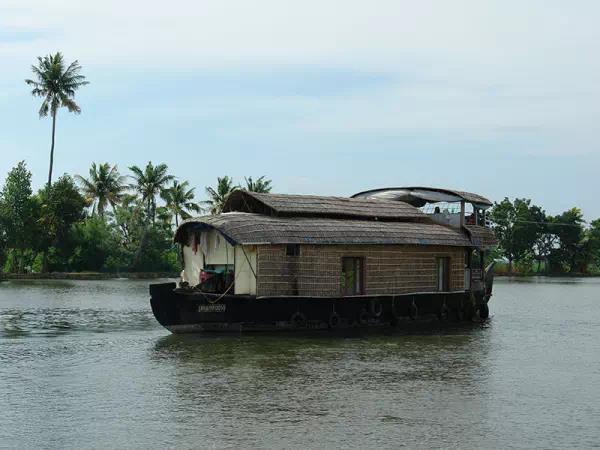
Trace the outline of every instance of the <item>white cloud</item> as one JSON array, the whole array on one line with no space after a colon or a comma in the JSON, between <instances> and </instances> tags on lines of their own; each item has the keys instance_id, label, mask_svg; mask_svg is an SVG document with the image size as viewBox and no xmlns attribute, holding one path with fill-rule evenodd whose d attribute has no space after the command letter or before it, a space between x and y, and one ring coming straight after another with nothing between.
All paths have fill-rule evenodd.
<instances>
[{"instance_id":1,"label":"white cloud","mask_svg":"<svg viewBox=\"0 0 600 450\"><path fill-rule=\"evenodd\" d=\"M311 129L370 131L452 130L459 133L505 133L519 129L539 129L557 136L553 151L598 151L593 141L587 139L599 116L600 30L595 21L600 14L600 3L592 1L533 1L427 0L329 1L233 0L189 1L108 0L98 1L52 0L5 0L0 8L0 25L5 29L46 32L43 38L0 44L0 53L9 68L1 77L12 76L11 69L22 73L35 56L60 49L70 58L76 57L87 66L125 67L176 72L232 67L236 70L260 67L276 70L277 66L310 64L389 72L400 77L409 72L417 81L387 85L339 98L308 102L291 98L264 101L278 104L282 107L300 107L312 114L297 125ZM577 147L563 145L571 136L580 141ZM212 109L231 108L228 100Z\"/></svg>"},{"instance_id":2,"label":"white cloud","mask_svg":"<svg viewBox=\"0 0 600 450\"><path fill-rule=\"evenodd\" d=\"M123 71L134 69L142 77L152 78L153 73L193 73L208 70L277 70L281 67L311 65L390 74L393 81L334 97L268 96L219 93L213 98L200 100L190 91L190 104L160 105L137 111L138 105L125 105L139 114L226 121L255 116L257 110L278 120L286 119L286 126L309 133L442 134L500 141L507 135L520 135L534 154L583 154L600 151L594 132L600 113L600 30L595 21L600 15L600 3L595 1L519 0L419 0L335 1L229 0L163 1L135 0L3 0L0 10L0 28L43 33L30 41L0 42L0 52L5 68L0 74L2 85L10 78L22 80L35 56L60 49L69 59L78 58L88 69L114 70L117 86ZM89 87L109 96L113 86ZM533 145L527 136L538 139Z\"/></svg>"},{"instance_id":3,"label":"white cloud","mask_svg":"<svg viewBox=\"0 0 600 450\"><path fill-rule=\"evenodd\" d=\"M54 32L55 36L26 45L32 51L48 50L51 45L88 61L111 64L115 62L156 66L173 63L177 68L235 64L273 64L330 63L360 65L366 63L387 67L399 67L407 55L421 57L426 61L434 54L461 65L466 61L498 67L540 60L547 62L558 57L571 58L589 50L597 50L598 33L595 21L600 9L596 2L514 1L482 2L478 0L422 0L335 1L313 0L292 1L270 0L234 0L186 1L116 0L90 1L4 0L1 23L3 27Z\"/></svg>"}]
</instances>

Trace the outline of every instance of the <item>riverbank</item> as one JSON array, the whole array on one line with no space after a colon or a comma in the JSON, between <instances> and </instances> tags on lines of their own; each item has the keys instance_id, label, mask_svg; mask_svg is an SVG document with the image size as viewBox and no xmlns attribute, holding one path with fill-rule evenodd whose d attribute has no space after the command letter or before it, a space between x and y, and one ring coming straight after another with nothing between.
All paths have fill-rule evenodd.
<instances>
[{"instance_id":1,"label":"riverbank","mask_svg":"<svg viewBox=\"0 0 600 450\"><path fill-rule=\"evenodd\" d=\"M0 274L0 281L3 280L96 280L125 279L147 279L170 278L177 278L179 274L171 272L134 272L114 273L92 272L52 272L50 273L6 273Z\"/></svg>"},{"instance_id":2,"label":"riverbank","mask_svg":"<svg viewBox=\"0 0 600 450\"><path fill-rule=\"evenodd\" d=\"M559 278L589 278L600 277L600 273L521 273L515 272L511 273L505 272L495 272L495 277L507 277L530 278L536 277Z\"/></svg>"},{"instance_id":3,"label":"riverbank","mask_svg":"<svg viewBox=\"0 0 600 450\"><path fill-rule=\"evenodd\" d=\"M172 272L131 272L115 273L93 272L52 272L50 273L6 273L0 274L0 281L7 280L99 280L122 279L149 279L172 278L178 278L180 274ZM496 272L495 277L509 277L528 278L537 277L560 278L589 278L600 277L600 273L550 273L546 274L540 273L520 273Z\"/></svg>"}]
</instances>

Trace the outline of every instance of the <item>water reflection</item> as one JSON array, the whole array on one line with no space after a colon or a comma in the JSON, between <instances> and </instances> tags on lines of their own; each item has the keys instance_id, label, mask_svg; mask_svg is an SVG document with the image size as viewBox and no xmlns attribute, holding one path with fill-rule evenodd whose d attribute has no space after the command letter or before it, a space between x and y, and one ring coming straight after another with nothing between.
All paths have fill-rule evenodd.
<instances>
[{"instance_id":1,"label":"water reflection","mask_svg":"<svg viewBox=\"0 0 600 450\"><path fill-rule=\"evenodd\" d=\"M286 334L282 335L168 335L157 340L150 357L157 360L171 361L181 367L195 366L200 370L219 370L237 367L251 368L258 370L286 370L281 373L297 374L299 368L308 364L332 366L343 365L346 360L351 359L372 370L379 370L385 375L388 364L396 367L409 368L425 358L429 362L433 358L447 359L450 363L461 362L470 365L475 364L486 356L488 349L486 331L487 327L476 326L457 329L443 333L399 334L386 335L374 334L351 337L328 335L299 336ZM462 359L466 352L473 352L472 358ZM438 367L433 364L430 369L434 370ZM421 372L421 376L427 376L426 372ZM344 376L343 370L338 376Z\"/></svg>"},{"instance_id":2,"label":"water reflection","mask_svg":"<svg viewBox=\"0 0 600 450\"><path fill-rule=\"evenodd\" d=\"M120 330L131 331L155 327L155 319L149 311L117 311L90 309L42 308L24 310L14 309L5 309L0 312L0 337L21 337L31 335L43 335L47 337L59 336L66 333L79 331L101 333Z\"/></svg>"},{"instance_id":3,"label":"water reflection","mask_svg":"<svg viewBox=\"0 0 600 450\"><path fill-rule=\"evenodd\" d=\"M180 375L185 379L192 373L201 374L214 374L251 383L286 383L292 380L312 380L335 379L338 384L350 384L365 390L369 390L381 383L394 384L409 382L430 381L470 383L475 378L485 376L485 365L490 349L485 329L464 329L462 333L418 335L394 335L390 336L374 335L354 338L332 337L260 336L217 336L171 335L159 339L151 352L151 358L174 366L176 377Z\"/></svg>"},{"instance_id":4,"label":"water reflection","mask_svg":"<svg viewBox=\"0 0 600 450\"><path fill-rule=\"evenodd\" d=\"M487 336L489 329L469 328L441 334L373 335L352 338L336 337L254 336L214 336L172 335L158 339L149 356L160 365L171 369L170 404L174 416L187 415L194 411L213 414L211 421L232 426L237 423L262 422L285 427L317 425L322 429L346 419L364 433L366 425L400 427L390 432L396 436L416 426L424 428L445 420L445 410L466 410L482 419L487 413L487 407L476 400L484 394L485 380L489 376L486 364L490 347ZM444 395L447 401L441 410L438 402L438 395ZM312 445L324 445L328 440L321 435L324 442L314 441ZM263 436L256 438L255 445L265 441ZM218 439L216 434L208 432L210 438ZM220 425L211 431L224 431Z\"/></svg>"},{"instance_id":5,"label":"water reflection","mask_svg":"<svg viewBox=\"0 0 600 450\"><path fill-rule=\"evenodd\" d=\"M106 281L20 280L0 283L0 337L16 338L30 336L56 337L72 333L102 333L116 331L133 331L159 328L149 308L147 282L110 280Z\"/></svg>"},{"instance_id":6,"label":"water reflection","mask_svg":"<svg viewBox=\"0 0 600 450\"><path fill-rule=\"evenodd\" d=\"M29 280L25 279L23 280L5 280L1 286L6 289L16 288L20 290L27 289L42 289L46 291L52 291L68 289L76 286L78 282L67 280Z\"/></svg>"}]
</instances>

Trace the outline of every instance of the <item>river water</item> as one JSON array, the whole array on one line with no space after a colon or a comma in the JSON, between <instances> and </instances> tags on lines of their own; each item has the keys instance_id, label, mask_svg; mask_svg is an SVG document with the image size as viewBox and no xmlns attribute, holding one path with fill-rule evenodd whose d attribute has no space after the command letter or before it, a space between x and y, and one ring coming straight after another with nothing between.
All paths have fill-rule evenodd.
<instances>
[{"instance_id":1,"label":"river water","mask_svg":"<svg viewBox=\"0 0 600 450\"><path fill-rule=\"evenodd\" d=\"M45 448L66 449L99 448L468 448L597 448L600 444L600 279L498 280L490 307L492 317L487 325L389 336L373 335L358 337L237 336L207 337L171 335L154 321L148 302L147 282L122 280L106 281L0 282L0 448Z\"/></svg>"}]
</instances>

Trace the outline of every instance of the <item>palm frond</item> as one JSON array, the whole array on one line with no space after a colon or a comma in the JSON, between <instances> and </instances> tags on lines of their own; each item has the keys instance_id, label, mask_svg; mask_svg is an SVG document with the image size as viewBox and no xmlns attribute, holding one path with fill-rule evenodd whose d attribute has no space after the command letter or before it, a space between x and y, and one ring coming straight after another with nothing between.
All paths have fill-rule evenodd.
<instances>
[{"instance_id":1,"label":"palm frond","mask_svg":"<svg viewBox=\"0 0 600 450\"><path fill-rule=\"evenodd\" d=\"M73 100L63 93L62 92L59 96L61 105L66 107L70 112L73 112L80 115L81 111L80 107L76 104L74 100Z\"/></svg>"},{"instance_id":2,"label":"palm frond","mask_svg":"<svg viewBox=\"0 0 600 450\"><path fill-rule=\"evenodd\" d=\"M44 98L38 112L40 117L45 117L50 112L54 113L61 107L65 107L70 112L78 114L82 111L74 100L76 91L82 86L89 84L83 75L80 74L81 67L78 61L73 62L65 68L64 57L60 52L42 57L38 57L38 64L31 67L31 69L35 79L25 79L26 84L32 87L31 95Z\"/></svg>"},{"instance_id":3,"label":"palm frond","mask_svg":"<svg viewBox=\"0 0 600 450\"><path fill-rule=\"evenodd\" d=\"M209 199L201 203L208 205L211 214L218 214L221 212L227 198L230 193L239 188L233 184L233 179L228 176L218 177L216 189L209 186L204 189L208 195Z\"/></svg>"},{"instance_id":4,"label":"palm frond","mask_svg":"<svg viewBox=\"0 0 600 450\"><path fill-rule=\"evenodd\" d=\"M40 118L43 117L47 116L50 109L50 105L52 101L52 98L50 94L47 94L45 98L42 103L38 112Z\"/></svg>"},{"instance_id":5,"label":"palm frond","mask_svg":"<svg viewBox=\"0 0 600 450\"><path fill-rule=\"evenodd\" d=\"M97 208L98 214L103 215L107 205L109 204L113 207L123 200L126 188L125 183L125 178L119 174L116 166L111 166L107 163L97 165L94 161L89 170L89 178L87 179L78 175L75 177L81 186L81 190L84 196L92 201Z\"/></svg>"}]
</instances>

